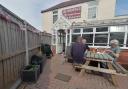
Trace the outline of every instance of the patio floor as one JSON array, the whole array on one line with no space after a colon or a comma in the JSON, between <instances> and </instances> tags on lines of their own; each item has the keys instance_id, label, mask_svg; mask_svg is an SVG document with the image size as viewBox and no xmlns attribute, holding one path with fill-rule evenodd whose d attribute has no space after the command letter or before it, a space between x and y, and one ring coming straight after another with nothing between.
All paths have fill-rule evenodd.
<instances>
[{"instance_id":1,"label":"patio floor","mask_svg":"<svg viewBox=\"0 0 128 89\"><path fill-rule=\"evenodd\" d=\"M79 72L76 72L70 63L64 63L64 59L62 55L55 55L52 59L48 59L44 68L44 70L42 74L40 76L37 82L35 83L22 83L22 85L18 88L21 89L128 89L128 77L116 76L117 81L118 85L118 87L113 86L111 82L108 81L105 77L97 75L91 74L89 74L85 73L82 77L78 76ZM60 73L69 77L69 79L66 77L61 79L63 79L67 78L67 80L71 79L69 80L71 81L63 81L56 78L56 75L60 74Z\"/></svg>"}]
</instances>

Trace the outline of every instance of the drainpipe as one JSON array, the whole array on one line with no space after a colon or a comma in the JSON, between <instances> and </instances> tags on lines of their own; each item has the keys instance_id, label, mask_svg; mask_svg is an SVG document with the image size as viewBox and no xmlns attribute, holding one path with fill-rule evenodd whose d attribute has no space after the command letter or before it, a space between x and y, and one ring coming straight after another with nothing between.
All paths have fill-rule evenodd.
<instances>
[{"instance_id":1,"label":"drainpipe","mask_svg":"<svg viewBox=\"0 0 128 89\"><path fill-rule=\"evenodd\" d=\"M26 53L26 57L25 64L26 66L29 65L29 55L28 51L29 53L28 48L28 37L27 28L27 24L28 23L24 22L24 26L25 34L25 45Z\"/></svg>"},{"instance_id":2,"label":"drainpipe","mask_svg":"<svg viewBox=\"0 0 128 89\"><path fill-rule=\"evenodd\" d=\"M66 29L65 31L66 35L65 33L66 37L65 44L65 55L67 51L67 50L68 42L67 44L68 40L67 42L68 38L68 35L67 37L68 32L66 31L69 29Z\"/></svg>"}]
</instances>

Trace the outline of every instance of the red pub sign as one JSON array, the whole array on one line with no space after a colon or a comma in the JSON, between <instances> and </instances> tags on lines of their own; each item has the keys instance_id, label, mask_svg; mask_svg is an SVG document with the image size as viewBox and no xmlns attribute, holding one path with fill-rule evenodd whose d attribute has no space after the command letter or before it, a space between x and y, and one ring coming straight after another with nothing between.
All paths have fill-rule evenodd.
<instances>
[{"instance_id":1,"label":"red pub sign","mask_svg":"<svg viewBox=\"0 0 128 89\"><path fill-rule=\"evenodd\" d=\"M77 7L76 7L68 9L62 10L62 12L63 16L67 18L68 19L74 19L82 17L81 16L81 6Z\"/></svg>"}]
</instances>

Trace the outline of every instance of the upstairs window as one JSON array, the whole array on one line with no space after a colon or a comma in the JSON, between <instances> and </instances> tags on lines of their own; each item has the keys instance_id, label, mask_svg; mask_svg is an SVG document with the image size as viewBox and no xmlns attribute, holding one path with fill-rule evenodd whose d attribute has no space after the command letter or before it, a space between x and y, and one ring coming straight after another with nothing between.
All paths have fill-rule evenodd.
<instances>
[{"instance_id":1,"label":"upstairs window","mask_svg":"<svg viewBox=\"0 0 128 89\"><path fill-rule=\"evenodd\" d=\"M88 8L88 19L92 19L96 18L96 7L91 7L93 8Z\"/></svg>"},{"instance_id":2,"label":"upstairs window","mask_svg":"<svg viewBox=\"0 0 128 89\"><path fill-rule=\"evenodd\" d=\"M95 19L97 16L97 9L98 1L91 1L93 2L89 2L88 5L88 19Z\"/></svg>"},{"instance_id":3,"label":"upstairs window","mask_svg":"<svg viewBox=\"0 0 128 89\"><path fill-rule=\"evenodd\" d=\"M58 11L53 11L53 23L55 23L57 21L58 17Z\"/></svg>"}]
</instances>

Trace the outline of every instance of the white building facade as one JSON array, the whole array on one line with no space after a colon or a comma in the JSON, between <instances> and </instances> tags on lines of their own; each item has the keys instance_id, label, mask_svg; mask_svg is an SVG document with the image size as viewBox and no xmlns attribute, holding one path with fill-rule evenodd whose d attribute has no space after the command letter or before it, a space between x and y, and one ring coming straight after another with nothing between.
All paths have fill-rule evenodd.
<instances>
[{"instance_id":1,"label":"white building facade","mask_svg":"<svg viewBox=\"0 0 128 89\"><path fill-rule=\"evenodd\" d=\"M82 36L83 38L87 39L87 43L90 47L103 48L109 47L110 41L110 40L115 39L119 40L121 48L126 49L128 48L128 17L127 15L123 16L117 16L115 15L116 5L116 0L73 0L65 2L64 2L50 8L42 11L43 21L43 30L47 31L47 32L52 34L52 44L57 53L60 53L65 50L67 46L70 46L72 42L76 42L75 41L78 36Z\"/></svg>"}]
</instances>

